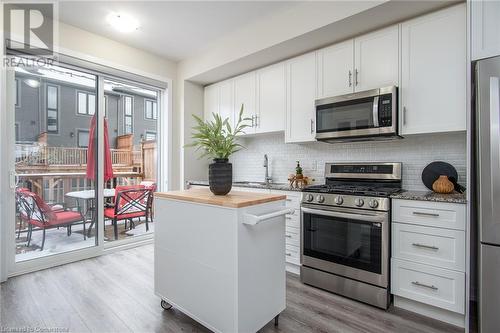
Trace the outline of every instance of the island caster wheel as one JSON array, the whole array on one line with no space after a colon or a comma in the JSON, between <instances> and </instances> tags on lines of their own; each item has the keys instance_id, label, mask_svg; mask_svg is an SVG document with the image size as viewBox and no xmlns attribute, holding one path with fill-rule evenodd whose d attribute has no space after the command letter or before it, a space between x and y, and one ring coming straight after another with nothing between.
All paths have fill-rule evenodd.
<instances>
[{"instance_id":1,"label":"island caster wheel","mask_svg":"<svg viewBox=\"0 0 500 333\"><path fill-rule=\"evenodd\" d=\"M161 300L161 306L164 310L168 310L172 308L172 305L167 302L163 300Z\"/></svg>"},{"instance_id":2,"label":"island caster wheel","mask_svg":"<svg viewBox=\"0 0 500 333\"><path fill-rule=\"evenodd\" d=\"M279 324L279 313L274 319L274 326L278 326Z\"/></svg>"}]
</instances>

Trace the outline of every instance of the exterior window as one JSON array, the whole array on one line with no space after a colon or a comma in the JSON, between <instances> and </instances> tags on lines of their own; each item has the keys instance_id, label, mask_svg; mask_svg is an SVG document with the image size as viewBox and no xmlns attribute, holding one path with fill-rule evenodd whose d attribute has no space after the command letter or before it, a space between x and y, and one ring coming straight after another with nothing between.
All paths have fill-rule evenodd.
<instances>
[{"instance_id":1,"label":"exterior window","mask_svg":"<svg viewBox=\"0 0 500 333\"><path fill-rule=\"evenodd\" d=\"M145 131L145 138L144 136L145 141L156 140L156 132L154 131Z\"/></svg>"},{"instance_id":2,"label":"exterior window","mask_svg":"<svg viewBox=\"0 0 500 333\"><path fill-rule=\"evenodd\" d=\"M87 130L77 130L77 146L81 148L86 148L88 147L89 137L89 131Z\"/></svg>"},{"instance_id":3,"label":"exterior window","mask_svg":"<svg viewBox=\"0 0 500 333\"><path fill-rule=\"evenodd\" d=\"M93 115L95 114L96 104L95 94L88 93L84 92L78 92L77 95L77 113L83 115Z\"/></svg>"},{"instance_id":4,"label":"exterior window","mask_svg":"<svg viewBox=\"0 0 500 333\"><path fill-rule=\"evenodd\" d=\"M150 100L145 100L145 119L156 120L157 118L157 105L156 101Z\"/></svg>"},{"instance_id":5,"label":"exterior window","mask_svg":"<svg viewBox=\"0 0 500 333\"><path fill-rule=\"evenodd\" d=\"M133 100L131 96L124 96L124 133L127 134L132 134L133 132Z\"/></svg>"},{"instance_id":6,"label":"exterior window","mask_svg":"<svg viewBox=\"0 0 500 333\"><path fill-rule=\"evenodd\" d=\"M20 81L17 79L15 79L15 106L18 107L20 106Z\"/></svg>"},{"instance_id":7,"label":"exterior window","mask_svg":"<svg viewBox=\"0 0 500 333\"><path fill-rule=\"evenodd\" d=\"M47 133L58 133L58 128L59 122L58 116L59 112L58 97L58 87L56 86L48 85L47 88L46 104L47 106Z\"/></svg>"}]
</instances>

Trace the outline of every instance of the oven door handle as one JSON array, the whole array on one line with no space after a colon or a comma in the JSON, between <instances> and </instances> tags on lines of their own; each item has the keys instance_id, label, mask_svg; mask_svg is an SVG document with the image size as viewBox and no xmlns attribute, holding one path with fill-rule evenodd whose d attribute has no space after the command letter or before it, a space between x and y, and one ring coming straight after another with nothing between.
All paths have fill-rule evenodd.
<instances>
[{"instance_id":1,"label":"oven door handle","mask_svg":"<svg viewBox=\"0 0 500 333\"><path fill-rule=\"evenodd\" d=\"M387 216L371 214L361 213L347 213L335 211L314 209L302 207L301 210L305 213L334 217L347 218L357 220L361 220L374 223L382 223L387 221Z\"/></svg>"}]
</instances>

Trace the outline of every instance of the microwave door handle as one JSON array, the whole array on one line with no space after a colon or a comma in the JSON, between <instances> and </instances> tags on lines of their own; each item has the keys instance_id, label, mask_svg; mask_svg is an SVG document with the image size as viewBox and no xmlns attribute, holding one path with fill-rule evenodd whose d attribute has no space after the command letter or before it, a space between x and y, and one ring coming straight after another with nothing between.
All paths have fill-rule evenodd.
<instances>
[{"instance_id":1,"label":"microwave door handle","mask_svg":"<svg viewBox=\"0 0 500 333\"><path fill-rule=\"evenodd\" d=\"M379 113L378 109L379 105L379 96L375 96L373 100L373 120L374 128L378 128L379 126Z\"/></svg>"},{"instance_id":2,"label":"microwave door handle","mask_svg":"<svg viewBox=\"0 0 500 333\"><path fill-rule=\"evenodd\" d=\"M347 218L357 220L361 220L369 222L377 223L381 223L386 221L386 216L369 214L363 213L348 213L335 211L325 210L321 210L302 207L301 210L305 213L334 217Z\"/></svg>"}]
</instances>

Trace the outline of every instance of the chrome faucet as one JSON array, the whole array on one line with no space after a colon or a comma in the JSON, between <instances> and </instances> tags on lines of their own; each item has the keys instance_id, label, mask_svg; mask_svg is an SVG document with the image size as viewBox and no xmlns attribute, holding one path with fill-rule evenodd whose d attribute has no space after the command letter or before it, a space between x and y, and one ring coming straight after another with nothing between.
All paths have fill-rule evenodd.
<instances>
[{"instance_id":1,"label":"chrome faucet","mask_svg":"<svg viewBox=\"0 0 500 333\"><path fill-rule=\"evenodd\" d=\"M272 179L269 175L269 163L267 154L265 154L264 157L264 162L263 166L265 167L265 183L268 184L272 181Z\"/></svg>"}]
</instances>

